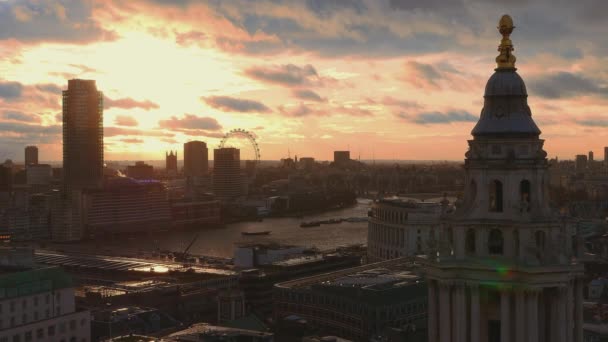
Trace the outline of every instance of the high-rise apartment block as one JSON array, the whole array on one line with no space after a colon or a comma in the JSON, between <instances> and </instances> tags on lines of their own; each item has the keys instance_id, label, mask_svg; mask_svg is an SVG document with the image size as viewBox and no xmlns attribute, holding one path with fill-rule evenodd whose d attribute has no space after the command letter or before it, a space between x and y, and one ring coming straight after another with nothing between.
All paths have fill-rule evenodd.
<instances>
[{"instance_id":1,"label":"high-rise apartment block","mask_svg":"<svg viewBox=\"0 0 608 342\"><path fill-rule=\"evenodd\" d=\"M214 150L213 192L220 199L225 200L235 198L241 196L243 192L243 178L240 171L240 150L235 148L222 148Z\"/></svg>"},{"instance_id":2,"label":"high-rise apartment block","mask_svg":"<svg viewBox=\"0 0 608 342\"><path fill-rule=\"evenodd\" d=\"M27 146L25 149L25 165L34 165L38 164L38 148L35 146Z\"/></svg>"},{"instance_id":3,"label":"high-rise apartment block","mask_svg":"<svg viewBox=\"0 0 608 342\"><path fill-rule=\"evenodd\" d=\"M63 168L65 189L76 190L86 188L98 188L102 185L104 160L103 139L103 93L98 91L94 80L73 79L68 81L68 89L63 92Z\"/></svg>"},{"instance_id":4,"label":"high-rise apartment block","mask_svg":"<svg viewBox=\"0 0 608 342\"><path fill-rule=\"evenodd\" d=\"M184 144L184 175L187 177L202 177L208 174L208 149L206 143L201 141L191 141Z\"/></svg>"}]
</instances>

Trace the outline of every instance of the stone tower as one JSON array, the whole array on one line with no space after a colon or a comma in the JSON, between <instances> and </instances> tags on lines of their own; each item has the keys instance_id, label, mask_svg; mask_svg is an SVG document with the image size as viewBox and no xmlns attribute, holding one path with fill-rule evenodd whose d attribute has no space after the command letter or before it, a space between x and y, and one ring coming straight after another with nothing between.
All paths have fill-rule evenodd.
<instances>
[{"instance_id":1,"label":"stone tower","mask_svg":"<svg viewBox=\"0 0 608 342\"><path fill-rule=\"evenodd\" d=\"M487 82L480 119L474 128L465 161L466 180L464 198L454 213L444 217L425 261L429 290L428 317L430 342L582 342L582 316L583 266L575 260L580 251L572 227L550 209L548 195L549 171L540 131L531 116L525 84L516 71L510 35L514 27L511 17L506 15L501 18L498 28L502 36L495 72Z\"/></svg>"}]
</instances>

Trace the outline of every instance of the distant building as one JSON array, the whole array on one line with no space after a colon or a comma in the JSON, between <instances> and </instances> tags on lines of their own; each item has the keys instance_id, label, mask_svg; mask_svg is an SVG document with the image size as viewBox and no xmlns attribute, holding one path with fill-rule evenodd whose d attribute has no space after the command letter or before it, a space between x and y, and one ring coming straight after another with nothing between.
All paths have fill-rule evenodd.
<instances>
[{"instance_id":1,"label":"distant building","mask_svg":"<svg viewBox=\"0 0 608 342\"><path fill-rule=\"evenodd\" d=\"M607 163L608 163L608 147L604 147L604 162Z\"/></svg>"},{"instance_id":2,"label":"distant building","mask_svg":"<svg viewBox=\"0 0 608 342\"><path fill-rule=\"evenodd\" d=\"M7 193L11 191L12 187L12 169L9 167L2 165L0 165L0 192L5 192Z\"/></svg>"},{"instance_id":3,"label":"distant building","mask_svg":"<svg viewBox=\"0 0 608 342\"><path fill-rule=\"evenodd\" d=\"M252 330L241 329L218 326L214 326L204 323L198 323L200 324L195 324L184 330L177 332L165 337L163 340L171 341L212 342L274 342L274 334L269 332L263 332Z\"/></svg>"},{"instance_id":4,"label":"distant building","mask_svg":"<svg viewBox=\"0 0 608 342\"><path fill-rule=\"evenodd\" d=\"M235 148L222 148L214 150L213 192L219 199L226 200L232 199L239 197L243 194L243 178L240 171L240 150Z\"/></svg>"},{"instance_id":5,"label":"distant building","mask_svg":"<svg viewBox=\"0 0 608 342\"><path fill-rule=\"evenodd\" d=\"M43 192L49 190L53 176L52 171L52 167L47 164L30 164L26 166L26 182L28 186L31 193L39 192Z\"/></svg>"},{"instance_id":6,"label":"distant building","mask_svg":"<svg viewBox=\"0 0 608 342\"><path fill-rule=\"evenodd\" d=\"M392 199L385 199L374 203L371 209L368 226L368 261L379 261L408 256L413 256L426 253L429 239L438 233L437 229L443 209L441 203L425 202L415 202L410 200Z\"/></svg>"},{"instance_id":7,"label":"distant building","mask_svg":"<svg viewBox=\"0 0 608 342\"><path fill-rule=\"evenodd\" d=\"M279 283L274 286L274 320L280 326L286 318L297 316L304 320L322 334L329 334L357 341L370 341L372 337L382 334L389 328L397 329L407 325L415 325L421 334L426 333L426 285L422 278L417 275L417 266L410 259L402 258L332 272L305 278Z\"/></svg>"},{"instance_id":8,"label":"distant building","mask_svg":"<svg viewBox=\"0 0 608 342\"><path fill-rule=\"evenodd\" d=\"M136 179L154 179L154 173L153 166L149 165L142 161L139 161L134 164L136 165L131 165L127 166L127 176Z\"/></svg>"},{"instance_id":9,"label":"distant building","mask_svg":"<svg viewBox=\"0 0 608 342\"><path fill-rule=\"evenodd\" d=\"M187 199L175 200L170 203L172 221L172 225L179 228L184 227L195 227L199 228L204 227L212 227L221 224L220 207L220 202L212 199L191 200Z\"/></svg>"},{"instance_id":10,"label":"distant building","mask_svg":"<svg viewBox=\"0 0 608 342\"><path fill-rule=\"evenodd\" d=\"M350 160L350 151L334 151L334 163L338 165L343 165L349 162Z\"/></svg>"},{"instance_id":11,"label":"distant building","mask_svg":"<svg viewBox=\"0 0 608 342\"><path fill-rule=\"evenodd\" d=\"M95 80L88 80L74 79L68 81L68 89L63 92L63 162L64 184L66 189L73 190L88 188L101 188L103 177L104 154L103 135L103 93L97 90Z\"/></svg>"},{"instance_id":12,"label":"distant building","mask_svg":"<svg viewBox=\"0 0 608 342\"><path fill-rule=\"evenodd\" d=\"M171 216L169 203L167 199L167 192L163 184L157 181L143 181L122 177L109 180L102 189L85 191L83 195L83 221L86 231L90 234L117 233L124 232L149 231L164 229L168 228L171 222Z\"/></svg>"},{"instance_id":13,"label":"distant building","mask_svg":"<svg viewBox=\"0 0 608 342\"><path fill-rule=\"evenodd\" d=\"M235 289L229 289L219 293L218 298L218 315L217 319L219 324L239 319L245 316L245 297L243 291Z\"/></svg>"},{"instance_id":14,"label":"distant building","mask_svg":"<svg viewBox=\"0 0 608 342\"><path fill-rule=\"evenodd\" d=\"M299 159L299 162L300 168L307 170L309 170L313 168L314 167L315 159L311 157L303 157Z\"/></svg>"},{"instance_id":15,"label":"distant building","mask_svg":"<svg viewBox=\"0 0 608 342\"><path fill-rule=\"evenodd\" d=\"M589 151L588 154L588 159L589 163L593 163L594 161L594 155L593 151Z\"/></svg>"},{"instance_id":16,"label":"distant building","mask_svg":"<svg viewBox=\"0 0 608 342\"><path fill-rule=\"evenodd\" d=\"M171 151L168 153L166 153L166 173L169 175L173 176L177 175L178 170L177 163L177 151Z\"/></svg>"},{"instance_id":17,"label":"distant building","mask_svg":"<svg viewBox=\"0 0 608 342\"><path fill-rule=\"evenodd\" d=\"M59 267L35 267L33 261L33 250L0 248L0 306L2 310L0 325L0 341L90 341L90 312L76 310L74 290L71 278Z\"/></svg>"},{"instance_id":18,"label":"distant building","mask_svg":"<svg viewBox=\"0 0 608 342\"><path fill-rule=\"evenodd\" d=\"M25 164L26 166L30 165L34 165L38 164L38 148L35 146L27 146L25 149Z\"/></svg>"},{"instance_id":19,"label":"distant building","mask_svg":"<svg viewBox=\"0 0 608 342\"><path fill-rule=\"evenodd\" d=\"M587 155L581 154L583 155L576 155L575 162L575 166L577 174L578 173L583 173L587 170L587 166L588 162Z\"/></svg>"},{"instance_id":20,"label":"distant building","mask_svg":"<svg viewBox=\"0 0 608 342\"><path fill-rule=\"evenodd\" d=\"M191 141L184 144L184 150L183 154L184 158L184 175L187 177L202 177L208 174L208 149L206 143L201 141Z\"/></svg>"}]
</instances>

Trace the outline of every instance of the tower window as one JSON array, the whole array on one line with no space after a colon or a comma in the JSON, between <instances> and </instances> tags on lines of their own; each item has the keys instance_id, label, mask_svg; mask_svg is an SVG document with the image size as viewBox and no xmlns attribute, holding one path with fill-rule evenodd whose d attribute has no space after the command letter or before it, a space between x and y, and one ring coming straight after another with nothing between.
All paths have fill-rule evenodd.
<instances>
[{"instance_id":1,"label":"tower window","mask_svg":"<svg viewBox=\"0 0 608 342\"><path fill-rule=\"evenodd\" d=\"M531 200L530 195L531 186L529 181L527 180L522 180L520 183L520 191L521 211L525 211L529 212L530 210L530 204Z\"/></svg>"},{"instance_id":2,"label":"tower window","mask_svg":"<svg viewBox=\"0 0 608 342\"><path fill-rule=\"evenodd\" d=\"M474 229L469 229L466 234L465 246L465 250L467 255L474 255L476 250L475 239L476 238Z\"/></svg>"},{"instance_id":3,"label":"tower window","mask_svg":"<svg viewBox=\"0 0 608 342\"><path fill-rule=\"evenodd\" d=\"M493 212L503 212L503 186L501 182L497 180L491 181L489 192L489 210Z\"/></svg>"},{"instance_id":4,"label":"tower window","mask_svg":"<svg viewBox=\"0 0 608 342\"><path fill-rule=\"evenodd\" d=\"M498 229L494 229L490 231L488 243L488 249L490 254L498 255L502 255L503 253L503 242L504 244L502 231Z\"/></svg>"}]
</instances>

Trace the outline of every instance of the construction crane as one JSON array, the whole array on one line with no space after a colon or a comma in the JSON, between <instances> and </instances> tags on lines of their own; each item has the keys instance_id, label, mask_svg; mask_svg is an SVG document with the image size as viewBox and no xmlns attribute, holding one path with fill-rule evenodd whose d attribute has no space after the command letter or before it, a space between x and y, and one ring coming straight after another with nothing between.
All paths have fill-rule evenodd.
<instances>
[{"instance_id":1,"label":"construction crane","mask_svg":"<svg viewBox=\"0 0 608 342\"><path fill-rule=\"evenodd\" d=\"M175 254L175 261L178 262L186 263L188 260L188 253L190 249L193 245L194 243L197 239L200 233L200 232L196 234L188 245L183 252Z\"/></svg>"}]
</instances>

